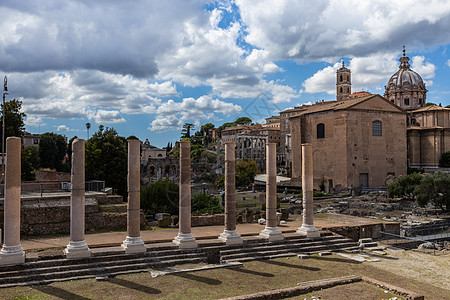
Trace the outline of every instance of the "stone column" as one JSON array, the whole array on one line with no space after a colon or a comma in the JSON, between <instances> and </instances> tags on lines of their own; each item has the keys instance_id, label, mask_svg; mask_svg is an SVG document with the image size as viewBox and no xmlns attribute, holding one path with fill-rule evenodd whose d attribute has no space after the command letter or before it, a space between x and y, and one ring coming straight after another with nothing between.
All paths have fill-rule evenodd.
<instances>
[{"instance_id":1,"label":"stone column","mask_svg":"<svg viewBox=\"0 0 450 300\"><path fill-rule=\"evenodd\" d=\"M190 141L180 141L180 175L179 198L179 234L174 238L173 242L181 248L195 248L198 246L196 241L191 232L191 175L190 152Z\"/></svg>"},{"instance_id":2,"label":"stone column","mask_svg":"<svg viewBox=\"0 0 450 300\"><path fill-rule=\"evenodd\" d=\"M25 254L21 246L20 239L20 216L21 194L21 139L17 137L8 137L6 140L6 155L5 184L4 213L4 243L0 253L0 265L4 265L24 263L25 261Z\"/></svg>"},{"instance_id":3,"label":"stone column","mask_svg":"<svg viewBox=\"0 0 450 300\"><path fill-rule=\"evenodd\" d=\"M127 178L128 190L127 217L127 236L122 246L126 253L137 253L146 252L146 247L140 236L140 162L139 164L140 156L140 140L128 140L128 174Z\"/></svg>"},{"instance_id":4,"label":"stone column","mask_svg":"<svg viewBox=\"0 0 450 300\"><path fill-rule=\"evenodd\" d=\"M308 143L302 145L302 181L303 203L303 220L302 227L298 228L297 233L304 235L308 237L320 237L320 232L313 226L313 213L314 215L313 206L313 162L312 145Z\"/></svg>"},{"instance_id":5,"label":"stone column","mask_svg":"<svg viewBox=\"0 0 450 300\"><path fill-rule=\"evenodd\" d=\"M72 151L71 188L70 226L70 241L64 252L68 258L73 258L90 257L91 252L85 241L85 160L85 140L81 139L75 139L72 144Z\"/></svg>"},{"instance_id":6,"label":"stone column","mask_svg":"<svg viewBox=\"0 0 450 300\"><path fill-rule=\"evenodd\" d=\"M277 200L276 164L276 143L266 143L266 171L267 175L266 182L266 226L264 230L260 233L260 236L269 240L270 241L277 241L285 239L282 234L277 228L276 208Z\"/></svg>"},{"instance_id":7,"label":"stone column","mask_svg":"<svg viewBox=\"0 0 450 300\"><path fill-rule=\"evenodd\" d=\"M225 143L225 228L224 232L220 234L219 239L223 241L228 245L235 244L242 244L243 242L242 238L236 231L236 212L235 177L235 143L231 142Z\"/></svg>"}]
</instances>

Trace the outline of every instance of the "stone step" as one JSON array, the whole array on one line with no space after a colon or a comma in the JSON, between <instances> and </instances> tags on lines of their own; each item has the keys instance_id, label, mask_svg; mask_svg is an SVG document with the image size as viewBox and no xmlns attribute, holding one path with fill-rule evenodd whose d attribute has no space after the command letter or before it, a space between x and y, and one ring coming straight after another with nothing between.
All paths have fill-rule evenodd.
<instances>
[{"instance_id":1,"label":"stone step","mask_svg":"<svg viewBox=\"0 0 450 300\"><path fill-rule=\"evenodd\" d=\"M368 243L361 243L360 246L361 247L365 249L366 248L378 247L378 244L375 242L370 242Z\"/></svg>"},{"instance_id":2,"label":"stone step","mask_svg":"<svg viewBox=\"0 0 450 300\"><path fill-rule=\"evenodd\" d=\"M158 263L168 261L172 261L178 259L195 259L200 258L205 259L206 257L204 253L189 253L191 254L173 255L169 255L157 257L146 256L135 258L129 258L122 260L98 261L91 262L87 263L75 264L67 264L71 261L61 260L59 264L50 266L46 266L41 264L29 264L26 269L4 271L0 273L0 281L2 277L3 278L23 274L43 274L48 273L61 272L67 270L69 271L73 269L82 269L92 267L104 267L126 265L144 263Z\"/></svg>"},{"instance_id":3,"label":"stone step","mask_svg":"<svg viewBox=\"0 0 450 300\"><path fill-rule=\"evenodd\" d=\"M369 243L373 242L372 238L361 238L363 239L359 239L358 242L360 244L365 243Z\"/></svg>"},{"instance_id":4,"label":"stone step","mask_svg":"<svg viewBox=\"0 0 450 300\"><path fill-rule=\"evenodd\" d=\"M344 248L358 248L354 242L341 242L330 245L319 244L317 245L303 245L295 247L289 247L274 249L269 248L250 251L237 252L222 254L221 252L221 261L227 261L248 257L266 257L279 254L292 253L296 254L299 253L312 253L324 251L329 250L338 250Z\"/></svg>"},{"instance_id":5,"label":"stone step","mask_svg":"<svg viewBox=\"0 0 450 300\"><path fill-rule=\"evenodd\" d=\"M34 274L30 275L24 274L20 276L13 276L0 279L0 287L10 287L20 285L28 285L48 283L62 281L90 278L100 276L113 276L123 274L141 272L150 268L160 268L169 267L180 264L189 263L206 263L206 257L201 258L178 259L161 262L143 263L118 266L102 267L97 267L91 266L87 269L63 271L64 272L56 272L44 274Z\"/></svg>"},{"instance_id":6,"label":"stone step","mask_svg":"<svg viewBox=\"0 0 450 300\"><path fill-rule=\"evenodd\" d=\"M338 237L333 240L314 240L310 242L306 243L289 243L277 244L273 245L273 244L260 245L252 247L235 248L226 250L220 251L221 255L226 255L236 253L246 252L250 252L259 250L263 250L272 249L272 250L289 248L298 248L307 247L315 245L332 245L338 243L354 243L347 239Z\"/></svg>"}]
</instances>

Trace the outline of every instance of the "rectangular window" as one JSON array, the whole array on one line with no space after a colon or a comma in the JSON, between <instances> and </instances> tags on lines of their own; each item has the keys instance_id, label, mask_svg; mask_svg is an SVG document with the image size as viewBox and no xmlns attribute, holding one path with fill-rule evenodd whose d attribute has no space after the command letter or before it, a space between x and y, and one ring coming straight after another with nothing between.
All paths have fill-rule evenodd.
<instances>
[{"instance_id":1,"label":"rectangular window","mask_svg":"<svg viewBox=\"0 0 450 300\"><path fill-rule=\"evenodd\" d=\"M382 122L377 120L372 122L373 136L382 136Z\"/></svg>"},{"instance_id":2,"label":"rectangular window","mask_svg":"<svg viewBox=\"0 0 450 300\"><path fill-rule=\"evenodd\" d=\"M320 138L324 138L325 136L325 128L323 123L319 123L316 128L317 130L317 136L318 140Z\"/></svg>"}]
</instances>

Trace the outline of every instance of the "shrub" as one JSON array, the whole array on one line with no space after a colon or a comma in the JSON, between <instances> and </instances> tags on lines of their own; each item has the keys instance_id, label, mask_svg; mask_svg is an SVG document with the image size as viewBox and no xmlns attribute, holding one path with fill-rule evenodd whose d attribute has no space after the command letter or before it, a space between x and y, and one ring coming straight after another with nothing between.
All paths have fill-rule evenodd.
<instances>
[{"instance_id":1,"label":"shrub","mask_svg":"<svg viewBox=\"0 0 450 300\"><path fill-rule=\"evenodd\" d=\"M217 197L213 195L204 193L200 193L202 194L193 195L191 199L192 211L193 213L202 214L208 214L221 213L224 211L222 206L220 204L220 199Z\"/></svg>"},{"instance_id":2,"label":"shrub","mask_svg":"<svg viewBox=\"0 0 450 300\"><path fill-rule=\"evenodd\" d=\"M145 188L141 190L141 207L146 214L166 213L173 214L178 214L179 200L179 188L178 184L173 183L166 180L162 180L150 185Z\"/></svg>"}]
</instances>

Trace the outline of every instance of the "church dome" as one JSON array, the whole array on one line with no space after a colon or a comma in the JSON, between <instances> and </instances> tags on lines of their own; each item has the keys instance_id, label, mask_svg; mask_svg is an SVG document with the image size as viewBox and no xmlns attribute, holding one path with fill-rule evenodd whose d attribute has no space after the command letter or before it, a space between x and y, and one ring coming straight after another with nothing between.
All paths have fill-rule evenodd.
<instances>
[{"instance_id":1,"label":"church dome","mask_svg":"<svg viewBox=\"0 0 450 300\"><path fill-rule=\"evenodd\" d=\"M416 72L410 69L409 58L405 56L400 58L401 65L400 63L399 69L396 73L392 75L388 82L387 86L389 87L391 84L398 88L414 88L425 89L425 85L420 75Z\"/></svg>"},{"instance_id":2,"label":"church dome","mask_svg":"<svg viewBox=\"0 0 450 300\"><path fill-rule=\"evenodd\" d=\"M399 69L396 73L392 75L385 87L385 92L384 96L385 98L406 110L411 110L419 108L425 105L427 91L424 83L420 75L416 72L410 69L409 58L405 54L405 50L403 50L403 55L399 60L400 62Z\"/></svg>"}]
</instances>

